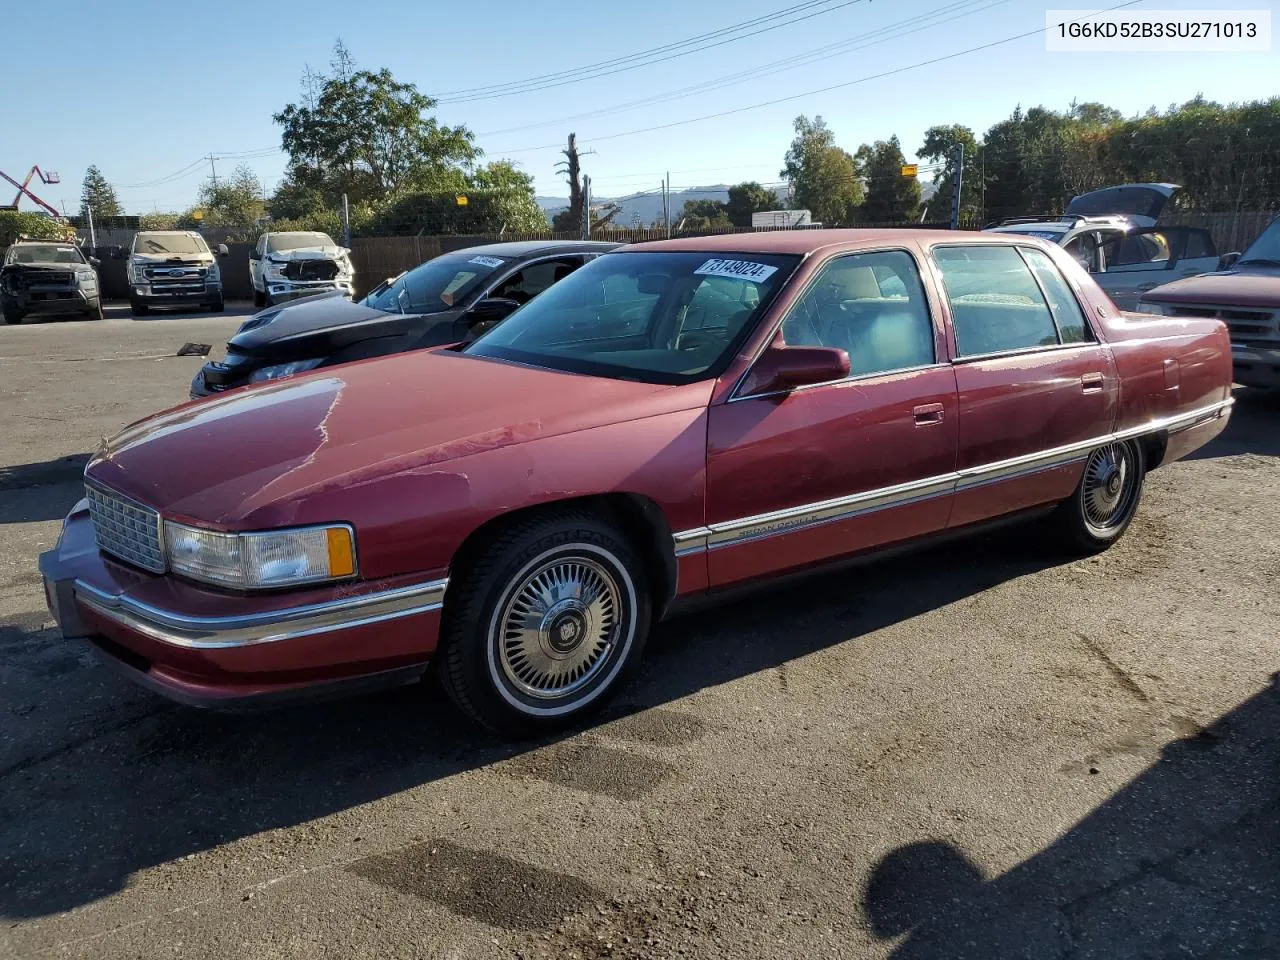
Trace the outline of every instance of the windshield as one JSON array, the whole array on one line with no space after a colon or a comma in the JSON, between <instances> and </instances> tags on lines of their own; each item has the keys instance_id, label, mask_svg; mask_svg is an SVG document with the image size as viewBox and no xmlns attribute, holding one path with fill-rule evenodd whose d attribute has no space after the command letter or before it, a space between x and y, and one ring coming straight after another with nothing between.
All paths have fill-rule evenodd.
<instances>
[{"instance_id":1,"label":"windshield","mask_svg":"<svg viewBox=\"0 0 1280 960\"><path fill-rule=\"evenodd\" d=\"M77 247L69 245L48 245L22 244L11 249L8 259L8 263L45 263L82 264L86 262Z\"/></svg>"},{"instance_id":2,"label":"windshield","mask_svg":"<svg viewBox=\"0 0 1280 960\"><path fill-rule=\"evenodd\" d=\"M138 233L135 238L133 252L146 255L163 254L208 254L209 250L202 237L196 235L164 233Z\"/></svg>"},{"instance_id":3,"label":"windshield","mask_svg":"<svg viewBox=\"0 0 1280 960\"><path fill-rule=\"evenodd\" d=\"M509 262L509 258L462 252L437 257L377 288L362 301L363 305L390 313L430 313L443 311L459 304L500 267Z\"/></svg>"},{"instance_id":4,"label":"windshield","mask_svg":"<svg viewBox=\"0 0 1280 960\"><path fill-rule=\"evenodd\" d=\"M284 233L268 235L267 250L273 252L287 251L296 249L337 246L327 234L321 233Z\"/></svg>"},{"instance_id":5,"label":"windshield","mask_svg":"<svg viewBox=\"0 0 1280 960\"><path fill-rule=\"evenodd\" d=\"M678 384L719 375L798 264L799 256L732 253L635 251L609 254L596 258L524 306L464 349L467 354L525 363L548 368L653 383Z\"/></svg>"},{"instance_id":6,"label":"windshield","mask_svg":"<svg viewBox=\"0 0 1280 960\"><path fill-rule=\"evenodd\" d=\"M1280 264L1280 217L1273 220L1245 251L1240 258L1239 263L1247 263L1252 262L1259 263Z\"/></svg>"}]
</instances>

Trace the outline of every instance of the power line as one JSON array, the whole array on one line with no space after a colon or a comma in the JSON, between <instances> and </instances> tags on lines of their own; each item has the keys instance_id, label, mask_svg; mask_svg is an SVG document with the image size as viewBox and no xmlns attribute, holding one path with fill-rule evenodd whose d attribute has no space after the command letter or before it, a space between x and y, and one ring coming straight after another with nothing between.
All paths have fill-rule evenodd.
<instances>
[{"instance_id":1,"label":"power line","mask_svg":"<svg viewBox=\"0 0 1280 960\"><path fill-rule=\"evenodd\" d=\"M256 150L226 153L211 153L203 156L175 172L153 180L135 184L127 184L113 185L115 189L121 190L144 189L168 184L192 175L197 172L197 168L210 161L221 159L234 159L239 160L258 159L282 152L277 148L261 148Z\"/></svg>"},{"instance_id":2,"label":"power line","mask_svg":"<svg viewBox=\"0 0 1280 960\"><path fill-rule=\"evenodd\" d=\"M544 81L536 79L509 83L486 88L476 88L477 92L452 96L442 95L437 102L444 104L464 103L544 90L592 79L596 79L667 61L717 47L811 19L868 0L843 0L834 6L762 27L756 30L665 55L628 64L616 59L562 73L563 79L552 79L557 75L549 75ZM809 3L740 25L732 30L764 20L773 19L801 8L812 7L816 3ZM817 4L828 3L831 0L817 0ZM694 42L690 40L677 45ZM729 27L719 33L728 32Z\"/></svg>"},{"instance_id":3,"label":"power line","mask_svg":"<svg viewBox=\"0 0 1280 960\"><path fill-rule=\"evenodd\" d=\"M654 105L688 97L706 91L731 86L831 59L835 56L871 47L936 26L940 26L1008 2L1008 0L994 0L983 6L973 7L985 0L959 0L933 11L908 18L875 30L755 67L656 95L580 114L477 134L481 137L495 136L622 112L640 107ZM954 12L955 16L936 21L940 15Z\"/></svg>"},{"instance_id":4,"label":"power line","mask_svg":"<svg viewBox=\"0 0 1280 960\"><path fill-rule=\"evenodd\" d=\"M791 95L702 116L592 138L591 143L607 141L640 134L664 130L712 119L716 119L764 108L902 73L915 69L940 63L1044 33L1047 27L1041 27L1036 29L948 54L851 80ZM559 143L500 151L505 154L542 151L549 149L559 149ZM1079 19L1085 19L1100 14L1135 5L1143 0L1127 0L1122 3L1097 11Z\"/></svg>"}]
</instances>

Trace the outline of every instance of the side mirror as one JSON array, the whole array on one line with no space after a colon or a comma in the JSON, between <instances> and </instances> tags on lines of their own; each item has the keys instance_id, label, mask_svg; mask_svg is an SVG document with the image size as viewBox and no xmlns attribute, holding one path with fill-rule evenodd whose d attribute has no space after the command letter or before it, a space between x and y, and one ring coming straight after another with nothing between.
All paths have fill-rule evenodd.
<instances>
[{"instance_id":1,"label":"side mirror","mask_svg":"<svg viewBox=\"0 0 1280 960\"><path fill-rule=\"evenodd\" d=\"M109 257L116 260L125 259L127 255L123 248L117 245L118 246L112 246L109 250Z\"/></svg>"},{"instance_id":2,"label":"side mirror","mask_svg":"<svg viewBox=\"0 0 1280 960\"><path fill-rule=\"evenodd\" d=\"M101 266L101 262L99 258L95 257L89 257L88 260L89 264L96 269Z\"/></svg>"},{"instance_id":3,"label":"side mirror","mask_svg":"<svg viewBox=\"0 0 1280 960\"><path fill-rule=\"evenodd\" d=\"M259 255L257 252L256 248L249 252L248 257L249 261L256 261L260 259Z\"/></svg>"},{"instance_id":4,"label":"side mirror","mask_svg":"<svg viewBox=\"0 0 1280 960\"><path fill-rule=\"evenodd\" d=\"M1226 270L1235 265L1241 256L1241 252L1229 252L1220 256L1217 270Z\"/></svg>"},{"instance_id":5,"label":"side mirror","mask_svg":"<svg viewBox=\"0 0 1280 960\"><path fill-rule=\"evenodd\" d=\"M470 324L493 323L504 319L519 308L520 304L514 300L503 298L487 298L477 302L470 310L468 319Z\"/></svg>"},{"instance_id":6,"label":"side mirror","mask_svg":"<svg viewBox=\"0 0 1280 960\"><path fill-rule=\"evenodd\" d=\"M752 369L743 387L742 394L748 395L787 391L797 387L842 380L850 375L850 360L846 351L834 348L805 346L787 346L775 341L763 354Z\"/></svg>"},{"instance_id":7,"label":"side mirror","mask_svg":"<svg viewBox=\"0 0 1280 960\"><path fill-rule=\"evenodd\" d=\"M224 243L220 243L217 248L216 256L221 257L225 257L229 256L229 251L228 246Z\"/></svg>"}]
</instances>

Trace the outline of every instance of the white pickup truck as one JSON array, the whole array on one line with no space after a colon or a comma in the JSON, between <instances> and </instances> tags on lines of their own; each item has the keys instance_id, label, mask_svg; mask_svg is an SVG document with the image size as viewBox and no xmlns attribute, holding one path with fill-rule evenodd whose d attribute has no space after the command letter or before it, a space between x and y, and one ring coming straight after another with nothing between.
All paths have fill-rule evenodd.
<instances>
[{"instance_id":1,"label":"white pickup truck","mask_svg":"<svg viewBox=\"0 0 1280 960\"><path fill-rule=\"evenodd\" d=\"M270 232L262 234L250 256L249 266L255 306L262 307L306 296L334 292L351 299L354 287L354 271L350 259L350 251L338 245L324 232Z\"/></svg>"}]
</instances>

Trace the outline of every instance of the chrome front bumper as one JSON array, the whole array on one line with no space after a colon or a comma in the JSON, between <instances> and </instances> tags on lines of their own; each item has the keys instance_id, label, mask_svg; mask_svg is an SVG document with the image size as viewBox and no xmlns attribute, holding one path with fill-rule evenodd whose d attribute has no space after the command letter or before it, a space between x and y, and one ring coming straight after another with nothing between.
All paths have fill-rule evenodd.
<instances>
[{"instance_id":1,"label":"chrome front bumper","mask_svg":"<svg viewBox=\"0 0 1280 960\"><path fill-rule=\"evenodd\" d=\"M267 294L274 301L279 302L336 291L349 299L353 298L353 281L339 279L331 281L304 281L268 280L265 285Z\"/></svg>"}]
</instances>

